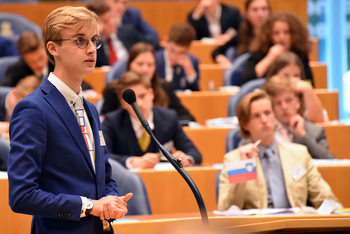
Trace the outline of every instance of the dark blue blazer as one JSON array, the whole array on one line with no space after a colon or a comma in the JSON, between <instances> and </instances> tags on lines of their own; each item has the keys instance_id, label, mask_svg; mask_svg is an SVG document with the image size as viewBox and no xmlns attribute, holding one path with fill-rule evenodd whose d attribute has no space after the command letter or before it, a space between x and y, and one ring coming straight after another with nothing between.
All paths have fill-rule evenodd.
<instances>
[{"instance_id":1,"label":"dark blue blazer","mask_svg":"<svg viewBox=\"0 0 350 234\"><path fill-rule=\"evenodd\" d=\"M182 90L189 89L193 91L199 91L199 80L200 76L199 71L199 61L196 57L191 54L187 53L187 56L189 56L193 65L193 66L197 73L197 77L196 77L194 82L190 83L186 81L186 84L183 88L181 85L181 79L186 77L184 70L183 70L181 66L181 78L179 79L173 79L173 86L174 90ZM160 50L155 53L156 61L156 67L157 73L159 77L164 79L165 77L165 65L164 50Z\"/></svg>"},{"instance_id":2,"label":"dark blue blazer","mask_svg":"<svg viewBox=\"0 0 350 234\"><path fill-rule=\"evenodd\" d=\"M3 37L0 37L0 57L13 56L19 56L19 53L15 44L14 44L10 41Z\"/></svg>"},{"instance_id":3,"label":"dark blue blazer","mask_svg":"<svg viewBox=\"0 0 350 234\"><path fill-rule=\"evenodd\" d=\"M84 196L93 199L98 199L110 195L120 195L117 186L111 176L111 168L108 162L108 153L107 148L100 139L100 133L101 129L98 112L92 103L84 100L84 104L94 135L96 163L96 175L93 169L88 150L75 115L70 108L62 94L46 78L40 86L16 105L10 124L10 130L11 148L8 165L9 195L9 204L14 212L23 213L33 215L32 233L92 233L103 233L102 221L97 217L91 215L80 219L81 208L82 204L80 196Z\"/></svg>"},{"instance_id":4,"label":"dark blue blazer","mask_svg":"<svg viewBox=\"0 0 350 234\"><path fill-rule=\"evenodd\" d=\"M9 92L4 92L0 91L0 121L5 121L6 113L5 105L6 97L8 93Z\"/></svg>"},{"instance_id":5,"label":"dark blue blazer","mask_svg":"<svg viewBox=\"0 0 350 234\"><path fill-rule=\"evenodd\" d=\"M143 20L140 13L138 9L130 7L128 7L125 12L122 18L122 24L125 25L131 25L135 28L145 36L150 39L152 39L158 42L159 38L157 33L154 28L151 27L147 22Z\"/></svg>"},{"instance_id":6,"label":"dark blue blazer","mask_svg":"<svg viewBox=\"0 0 350 234\"><path fill-rule=\"evenodd\" d=\"M110 153L110 158L114 159L124 165L127 159L131 156L142 156L146 153L155 153L159 152L159 148L152 140L146 152L143 152L140 147L131 123L130 117L127 111L123 109L119 109L117 110L106 114L102 126L104 135L108 149ZM190 155L195 159L196 164L200 164L201 160L201 155L194 145L185 134L178 122L177 116L175 111L155 106L153 106L154 128L153 133L162 145L172 140L176 149L184 152L185 154Z\"/></svg>"},{"instance_id":7,"label":"dark blue blazer","mask_svg":"<svg viewBox=\"0 0 350 234\"><path fill-rule=\"evenodd\" d=\"M222 12L220 20L221 28L222 33L224 33L231 27L238 31L239 31L239 26L241 22L242 18L238 9L237 8L221 4L222 8ZM208 23L204 15L199 19L195 21L192 17L193 10L188 16L188 23L192 25L195 29L196 33L196 39L200 40L204 37L211 37L210 34L209 30Z\"/></svg>"},{"instance_id":8,"label":"dark blue blazer","mask_svg":"<svg viewBox=\"0 0 350 234\"><path fill-rule=\"evenodd\" d=\"M130 50L132 46L139 42L146 42L150 44L157 50L161 49L160 44L159 46L158 41L151 39L147 38L135 29L133 26L129 25L124 25L118 28L117 36L124 46L128 51ZM108 56L105 51L104 46L105 41L97 51L97 56L96 67L107 66L109 65Z\"/></svg>"}]
</instances>

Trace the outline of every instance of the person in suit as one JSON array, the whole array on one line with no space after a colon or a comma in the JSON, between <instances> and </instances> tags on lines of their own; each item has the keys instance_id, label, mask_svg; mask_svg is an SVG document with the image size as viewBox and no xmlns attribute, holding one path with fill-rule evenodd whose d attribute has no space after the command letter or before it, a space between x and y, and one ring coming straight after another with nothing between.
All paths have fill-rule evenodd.
<instances>
[{"instance_id":1,"label":"person in suit","mask_svg":"<svg viewBox=\"0 0 350 234\"><path fill-rule=\"evenodd\" d=\"M19 53L16 47L16 45L4 37L0 36L0 57L13 56L19 56Z\"/></svg>"},{"instance_id":2,"label":"person in suit","mask_svg":"<svg viewBox=\"0 0 350 234\"><path fill-rule=\"evenodd\" d=\"M260 145L256 146L252 143L247 144L226 154L224 160L225 165L220 176L218 210L226 210L232 205L237 205L240 209L263 208L282 208L306 206L308 201L317 209L325 199L330 199L337 202L338 207L342 207L340 203L333 193L329 185L325 182L312 161L312 159L305 146L298 144L277 142L275 138L275 119L272 107L272 103L268 95L263 90L257 90L246 95L240 102L237 108L237 115L241 131L241 135L245 138L251 138L253 142L261 140ZM227 163L248 159L256 156L258 181L249 181L237 184L230 184L228 178ZM261 200L261 206L258 205Z\"/></svg>"},{"instance_id":3,"label":"person in suit","mask_svg":"<svg viewBox=\"0 0 350 234\"><path fill-rule=\"evenodd\" d=\"M143 19L140 12L137 8L129 7L127 5L128 0L105 0L106 3L110 5L114 14L117 19L117 23L118 27L122 26L123 25L129 25L133 26L136 30L145 36L146 38L154 40L158 42L159 40L158 34L157 34L156 30Z\"/></svg>"},{"instance_id":4,"label":"person in suit","mask_svg":"<svg viewBox=\"0 0 350 234\"><path fill-rule=\"evenodd\" d=\"M200 0L197 6L188 16L187 22L193 26L196 32L196 39L200 40L205 37L215 38L218 42L225 43L231 39L239 30L239 26L241 22L241 16L239 11L237 8L225 5L220 3L220 0Z\"/></svg>"},{"instance_id":5,"label":"person in suit","mask_svg":"<svg viewBox=\"0 0 350 234\"><path fill-rule=\"evenodd\" d=\"M321 127L305 119L299 112L301 104L294 84L291 80L275 75L268 80L264 86L267 94L271 96L272 100L274 113L278 122L276 130L276 139L282 142L292 142L304 145L306 146L312 158L319 159L333 159L335 158L328 149L328 144L324 128Z\"/></svg>"},{"instance_id":6,"label":"person in suit","mask_svg":"<svg viewBox=\"0 0 350 234\"><path fill-rule=\"evenodd\" d=\"M128 55L129 51L133 45L137 43L142 41L147 42L151 44L157 49L161 48L157 41L147 38L136 30L132 25L124 25L120 27L116 28L116 19L113 15L111 8L107 3L95 0L87 4L87 8L97 14L101 18L102 22L102 26L100 29L99 33L103 38L105 42L97 53L96 67L107 66L111 66L117 61Z\"/></svg>"},{"instance_id":7,"label":"person in suit","mask_svg":"<svg viewBox=\"0 0 350 234\"><path fill-rule=\"evenodd\" d=\"M54 68L53 64L49 63L42 40L38 34L31 31L27 31L22 33L18 41L17 45L21 58L19 61L9 67L5 73L4 79L2 80L1 85L4 86L15 87L18 81L24 77L30 75L34 75L41 79L48 76L49 72L52 72Z\"/></svg>"},{"instance_id":8,"label":"person in suit","mask_svg":"<svg viewBox=\"0 0 350 234\"><path fill-rule=\"evenodd\" d=\"M290 51L285 51L276 57L275 61L271 66L266 76L266 82L268 82L271 77L275 75L289 79L295 84L296 91L299 97L301 106L300 109L300 114L307 119L315 123L320 122L326 122L329 120L327 111L324 108L321 102L315 92L313 86L306 80L303 64L298 55Z\"/></svg>"},{"instance_id":9,"label":"person in suit","mask_svg":"<svg viewBox=\"0 0 350 234\"><path fill-rule=\"evenodd\" d=\"M128 60L126 69L129 71L133 71L137 72L141 74L151 81L151 85L154 93L154 104L161 107L166 108L174 109L176 111L179 121L181 125L187 125L191 121L195 121L195 120L188 110L182 105L179 99L174 92L172 83L164 81L163 79L159 79L156 72L156 61L154 53L154 48L149 44L144 42L140 42L135 44L130 51L129 59ZM102 107L101 114L106 114L106 113L117 109L121 106L116 92L116 87L118 82L118 78L106 86L104 93L104 102Z\"/></svg>"},{"instance_id":10,"label":"person in suit","mask_svg":"<svg viewBox=\"0 0 350 234\"><path fill-rule=\"evenodd\" d=\"M34 90L40 85L41 82L42 81L33 75L24 78L20 80L14 88L1 87L0 102L0 147L0 171L7 171L7 165L9 153L10 146L9 135L9 122L13 111L17 103Z\"/></svg>"},{"instance_id":11,"label":"person in suit","mask_svg":"<svg viewBox=\"0 0 350 234\"><path fill-rule=\"evenodd\" d=\"M64 6L56 9L47 16L43 28L43 37L46 52L51 62L55 63L55 69L43 82L40 87L19 102L16 106L12 115L10 126L11 149L8 164L9 202L11 209L15 212L33 215L32 228L32 233L96 233L113 232L109 221L123 217L127 212L127 202L133 194L120 196L117 186L111 176L111 168L108 162L108 152L104 141L97 111L93 104L85 100L81 93L81 84L84 76L92 73L95 67L96 53L102 42L98 34L100 20L97 15L83 7Z\"/></svg>"},{"instance_id":12,"label":"person in suit","mask_svg":"<svg viewBox=\"0 0 350 234\"><path fill-rule=\"evenodd\" d=\"M309 40L308 31L306 26L299 17L289 12L278 12L270 17L264 24L258 37L252 43L250 49L251 55L247 62L245 69L239 81L240 86L248 81L265 77L269 69L274 62L277 56L286 51L290 51L296 54L301 59L303 66L306 79L313 85L313 77L312 72L309 66L308 54L309 50Z\"/></svg>"},{"instance_id":13,"label":"person in suit","mask_svg":"<svg viewBox=\"0 0 350 234\"><path fill-rule=\"evenodd\" d=\"M199 60L193 55L188 52L191 42L195 36L195 33L192 26L186 23L184 24L174 24L171 28L168 34L165 39L166 44L164 51L157 51L155 54L156 58L156 62L157 74L162 78L169 82L172 82L175 90L184 90L189 89L193 91L199 91Z\"/></svg>"},{"instance_id":14,"label":"person in suit","mask_svg":"<svg viewBox=\"0 0 350 234\"><path fill-rule=\"evenodd\" d=\"M150 80L138 73L129 71L123 74L118 81L116 89L122 109L117 110L106 114L102 126L108 150L110 154L110 158L116 160L128 168L152 168L160 161L160 155L158 146L155 142L151 141L150 137L142 126L131 106L122 99L122 94L124 90L131 89L135 92L138 104L142 112L149 123L155 136L164 147L170 151L175 147L177 151L172 154L176 158L180 158L183 166L188 166L201 163L201 156L197 149L184 133L178 122L176 114L174 110L166 109L153 105L154 94L152 89Z\"/></svg>"},{"instance_id":15,"label":"person in suit","mask_svg":"<svg viewBox=\"0 0 350 234\"><path fill-rule=\"evenodd\" d=\"M245 3L245 18L243 18L241 23L239 27L239 33L231 39L221 46L216 49L212 52L212 56L216 63L221 64L231 64L230 59L226 57L226 53L229 48L235 48L235 56L239 56L249 51L250 43L256 38L260 32L261 28L265 22L269 17L271 13L271 6L269 0L247 0Z\"/></svg>"}]
</instances>

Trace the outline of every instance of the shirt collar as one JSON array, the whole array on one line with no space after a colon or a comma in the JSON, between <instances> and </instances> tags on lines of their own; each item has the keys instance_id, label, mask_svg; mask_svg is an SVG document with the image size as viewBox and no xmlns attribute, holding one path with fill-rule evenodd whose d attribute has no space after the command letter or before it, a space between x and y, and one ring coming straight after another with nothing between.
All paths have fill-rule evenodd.
<instances>
[{"instance_id":1,"label":"shirt collar","mask_svg":"<svg viewBox=\"0 0 350 234\"><path fill-rule=\"evenodd\" d=\"M142 136L143 132L143 127L140 121L136 118L130 115L130 118L133 129L137 137L138 138ZM154 111L151 111L148 119L147 120L149 124L151 129L154 130L153 112Z\"/></svg>"},{"instance_id":2,"label":"shirt collar","mask_svg":"<svg viewBox=\"0 0 350 234\"><path fill-rule=\"evenodd\" d=\"M274 141L270 146L266 146L260 145L257 146L259 150L259 157L260 159L264 157L265 156L265 152L267 148L270 148L274 153L274 155L278 155L278 144L276 140L274 140Z\"/></svg>"},{"instance_id":3,"label":"shirt collar","mask_svg":"<svg viewBox=\"0 0 350 234\"><path fill-rule=\"evenodd\" d=\"M222 8L221 4L217 4L216 12L215 13L215 17L213 18L210 14L206 12L205 15L206 18L208 19L208 18L212 20L220 21L221 16L222 12Z\"/></svg>"},{"instance_id":4,"label":"shirt collar","mask_svg":"<svg viewBox=\"0 0 350 234\"><path fill-rule=\"evenodd\" d=\"M48 79L59 91L65 98L66 99L68 103L73 104L79 97L82 98L82 90L81 86L78 94L77 94L68 86L61 80L52 73L50 73Z\"/></svg>"}]
</instances>

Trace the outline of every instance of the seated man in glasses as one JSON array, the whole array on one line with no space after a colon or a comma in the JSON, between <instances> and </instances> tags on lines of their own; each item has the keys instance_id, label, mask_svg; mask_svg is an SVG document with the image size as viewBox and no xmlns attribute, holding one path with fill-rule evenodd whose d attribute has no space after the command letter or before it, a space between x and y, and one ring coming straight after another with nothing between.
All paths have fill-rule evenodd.
<instances>
[{"instance_id":1,"label":"seated man in glasses","mask_svg":"<svg viewBox=\"0 0 350 234\"><path fill-rule=\"evenodd\" d=\"M51 62L55 64L55 68L37 89L17 104L11 118L10 129L11 148L8 165L9 195L9 204L14 212L23 213L33 215L32 233L100 233L113 232L108 221L123 217L127 212L127 201L131 198L132 194L120 196L117 185L111 176L111 167L108 161L108 153L103 136L98 113L94 105L83 98L81 86L84 77L94 71L96 59L96 51L101 45L101 41L97 35L100 24L100 20L96 14L83 7L73 7L67 6L56 9L47 16L43 28L43 36L46 52Z\"/></svg>"}]
</instances>

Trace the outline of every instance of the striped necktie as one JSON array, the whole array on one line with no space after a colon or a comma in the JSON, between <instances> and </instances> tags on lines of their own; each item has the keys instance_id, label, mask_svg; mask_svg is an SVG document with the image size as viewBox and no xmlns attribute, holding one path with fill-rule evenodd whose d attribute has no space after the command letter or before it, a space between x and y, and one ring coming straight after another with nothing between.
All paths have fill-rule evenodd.
<instances>
[{"instance_id":1,"label":"striped necktie","mask_svg":"<svg viewBox=\"0 0 350 234\"><path fill-rule=\"evenodd\" d=\"M284 177L281 165L278 162L276 158L277 157L274 153L272 149L268 148L267 148L265 152L266 157L267 155L268 161L268 176L270 187L274 208L289 208L290 206L285 186Z\"/></svg>"},{"instance_id":2,"label":"striped necktie","mask_svg":"<svg viewBox=\"0 0 350 234\"><path fill-rule=\"evenodd\" d=\"M86 144L89 152L90 158L91 158L94 169L95 171L95 154L90 140L88 136L89 133L86 130L84 113L85 111L83 105L83 101L81 97L79 97L74 104L75 113L81 130Z\"/></svg>"}]
</instances>

